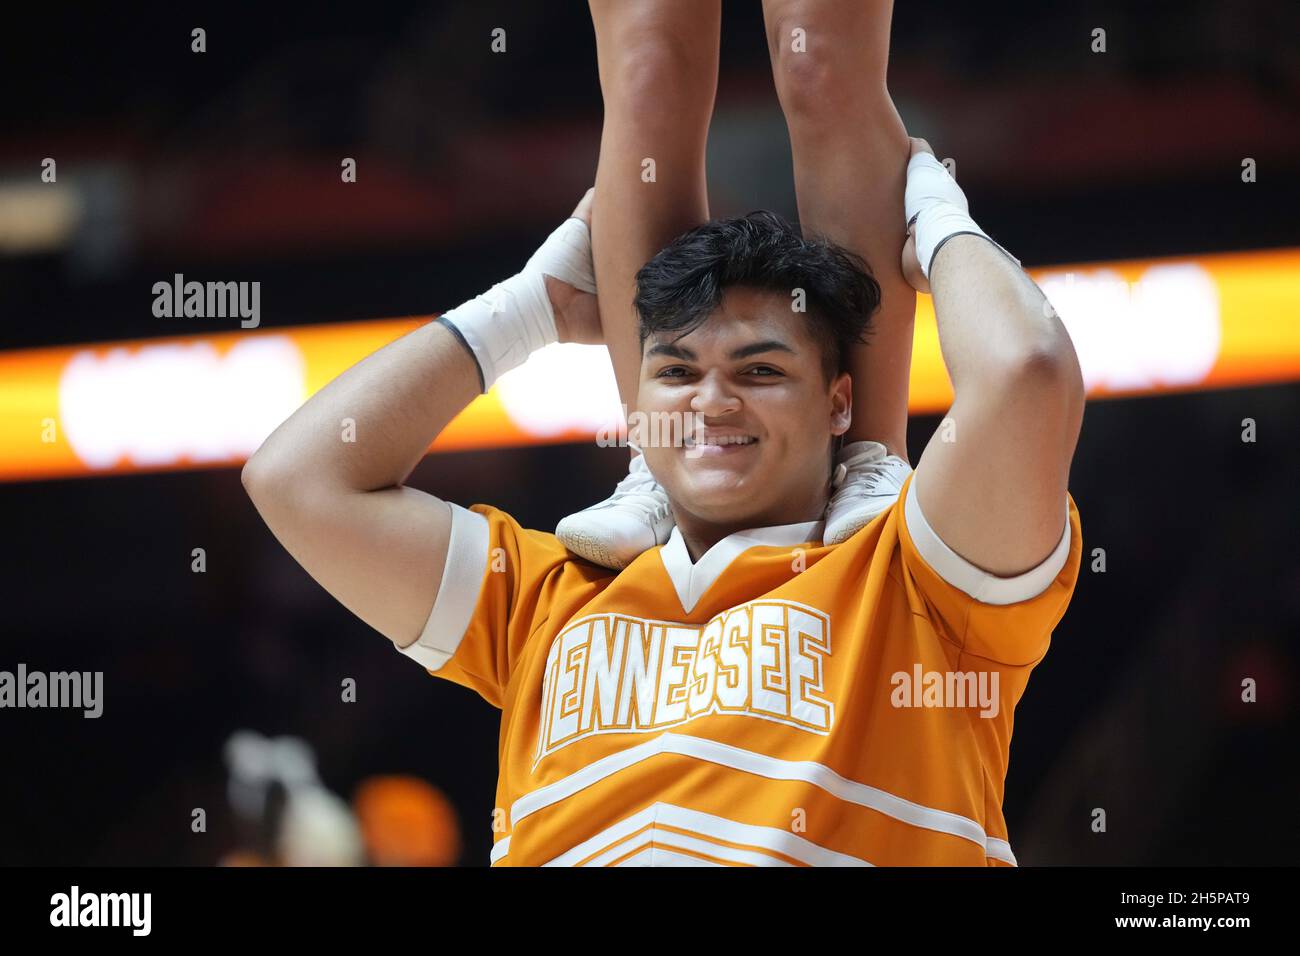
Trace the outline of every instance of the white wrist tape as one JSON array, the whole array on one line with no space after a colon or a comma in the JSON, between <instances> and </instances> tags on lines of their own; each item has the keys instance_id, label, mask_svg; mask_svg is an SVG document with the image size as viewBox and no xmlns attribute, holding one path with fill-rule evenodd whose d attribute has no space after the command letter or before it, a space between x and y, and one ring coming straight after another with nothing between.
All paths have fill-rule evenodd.
<instances>
[{"instance_id":1,"label":"white wrist tape","mask_svg":"<svg viewBox=\"0 0 1300 956\"><path fill-rule=\"evenodd\" d=\"M915 220L915 247L922 271L928 278L934 255L948 239L960 234L972 234L984 237L1019 265L1020 261L988 236L970 217L968 203L964 193L942 164L930 153L918 152L909 160L905 193L905 214L909 225Z\"/></svg>"},{"instance_id":2,"label":"white wrist tape","mask_svg":"<svg viewBox=\"0 0 1300 956\"><path fill-rule=\"evenodd\" d=\"M588 293L596 292L589 229L581 219L569 218L557 228L527 262L521 272L492 286L488 291L440 316L439 320L453 326L478 361L485 393L500 376L523 363L532 352L558 340L553 308L546 290L544 276L549 275Z\"/></svg>"}]
</instances>

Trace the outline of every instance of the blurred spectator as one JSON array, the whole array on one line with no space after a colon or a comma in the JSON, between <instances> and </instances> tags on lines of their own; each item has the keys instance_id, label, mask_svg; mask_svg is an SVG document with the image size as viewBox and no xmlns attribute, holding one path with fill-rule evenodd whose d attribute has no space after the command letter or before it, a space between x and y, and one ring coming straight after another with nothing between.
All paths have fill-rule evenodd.
<instances>
[{"instance_id":1,"label":"blurred spectator","mask_svg":"<svg viewBox=\"0 0 1300 956\"><path fill-rule=\"evenodd\" d=\"M370 862L377 866L456 866L461 854L461 840L456 813L451 803L441 791L427 782L411 776L377 776L363 781L357 790L353 805Z\"/></svg>"},{"instance_id":2,"label":"blurred spectator","mask_svg":"<svg viewBox=\"0 0 1300 956\"><path fill-rule=\"evenodd\" d=\"M361 834L346 802L326 789L317 776L314 752L304 740L292 737L267 738L253 731L240 731L231 736L224 751L230 775L227 793L248 845L230 853L221 861L226 865L341 866L360 865L363 861Z\"/></svg>"}]
</instances>

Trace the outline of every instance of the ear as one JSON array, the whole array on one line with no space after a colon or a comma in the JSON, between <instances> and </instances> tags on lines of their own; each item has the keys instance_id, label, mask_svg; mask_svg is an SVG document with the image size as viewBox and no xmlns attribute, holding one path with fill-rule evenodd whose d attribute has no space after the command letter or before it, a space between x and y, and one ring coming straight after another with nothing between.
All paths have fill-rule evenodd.
<instances>
[{"instance_id":1,"label":"ear","mask_svg":"<svg viewBox=\"0 0 1300 956\"><path fill-rule=\"evenodd\" d=\"M830 395L831 403L831 417L830 424L832 434L838 436L845 434L850 427L852 415L852 382L851 375L846 372L840 374L832 383Z\"/></svg>"}]
</instances>

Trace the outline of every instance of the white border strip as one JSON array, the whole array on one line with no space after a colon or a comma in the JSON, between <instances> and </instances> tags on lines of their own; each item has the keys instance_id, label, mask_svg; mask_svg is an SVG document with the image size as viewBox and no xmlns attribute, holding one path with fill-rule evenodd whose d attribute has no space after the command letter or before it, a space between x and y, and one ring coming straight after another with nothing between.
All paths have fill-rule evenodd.
<instances>
[{"instance_id":1,"label":"white border strip","mask_svg":"<svg viewBox=\"0 0 1300 956\"><path fill-rule=\"evenodd\" d=\"M510 837L511 836L507 835L493 845L490 855L490 863L494 864L499 860L507 855L509 851Z\"/></svg>"},{"instance_id":2,"label":"white border strip","mask_svg":"<svg viewBox=\"0 0 1300 956\"><path fill-rule=\"evenodd\" d=\"M807 542L821 542L824 524L819 520L807 522L757 528L730 534L710 547L697 563L692 562L680 531L675 525L668 541L660 550L660 558L676 590L683 610L690 614L703 596L735 559L753 546L788 547Z\"/></svg>"},{"instance_id":3,"label":"white border strip","mask_svg":"<svg viewBox=\"0 0 1300 956\"><path fill-rule=\"evenodd\" d=\"M1042 594L1053 583L1069 557L1071 532L1068 500L1065 506L1064 530L1055 550L1038 566L1014 577L998 577L974 565L951 549L936 533L925 519L916 496L915 478L912 479L905 501L905 521L918 553L943 580L983 604L1003 606L1021 602Z\"/></svg>"},{"instance_id":4,"label":"white border strip","mask_svg":"<svg viewBox=\"0 0 1300 956\"><path fill-rule=\"evenodd\" d=\"M446 502L451 512L450 536L443 575L432 610L420 636L413 644L398 650L430 670L438 670L454 655L468 627L478 603L483 580L488 564L489 542L489 524L485 517L451 502Z\"/></svg>"},{"instance_id":5,"label":"white border strip","mask_svg":"<svg viewBox=\"0 0 1300 956\"><path fill-rule=\"evenodd\" d=\"M672 849L689 850L733 862L767 866L790 866L789 862L763 852L768 851L795 859L812 866L872 866L867 861L825 848L793 833L777 828L747 824L700 811L658 802L613 825L543 865L548 866L571 866L591 856L585 866L604 866L621 856L653 844L655 850ZM694 837L663 828L659 825L690 831ZM629 858L618 865L638 865ZM691 865L710 865L693 858ZM743 844L739 848L725 844ZM670 865L682 865L674 859Z\"/></svg>"},{"instance_id":6,"label":"white border strip","mask_svg":"<svg viewBox=\"0 0 1300 956\"><path fill-rule=\"evenodd\" d=\"M987 857L1008 863L1013 866L1019 865L1008 841L992 837L987 837Z\"/></svg>"},{"instance_id":7,"label":"white border strip","mask_svg":"<svg viewBox=\"0 0 1300 956\"><path fill-rule=\"evenodd\" d=\"M652 842L616 866L625 867L726 867L726 863L707 861ZM744 861L732 861L738 863Z\"/></svg>"}]
</instances>

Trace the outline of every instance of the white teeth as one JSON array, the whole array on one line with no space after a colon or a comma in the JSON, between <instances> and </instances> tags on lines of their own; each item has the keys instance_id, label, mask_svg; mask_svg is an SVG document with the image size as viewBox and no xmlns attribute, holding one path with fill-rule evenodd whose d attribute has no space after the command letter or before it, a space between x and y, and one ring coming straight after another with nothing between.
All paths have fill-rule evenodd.
<instances>
[{"instance_id":1,"label":"white teeth","mask_svg":"<svg viewBox=\"0 0 1300 956\"><path fill-rule=\"evenodd\" d=\"M700 440L693 440L688 442L688 445L700 444L703 445L717 445L750 444L757 440L747 436L720 436L722 437L707 438Z\"/></svg>"}]
</instances>

